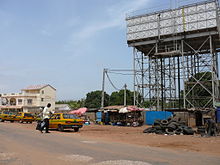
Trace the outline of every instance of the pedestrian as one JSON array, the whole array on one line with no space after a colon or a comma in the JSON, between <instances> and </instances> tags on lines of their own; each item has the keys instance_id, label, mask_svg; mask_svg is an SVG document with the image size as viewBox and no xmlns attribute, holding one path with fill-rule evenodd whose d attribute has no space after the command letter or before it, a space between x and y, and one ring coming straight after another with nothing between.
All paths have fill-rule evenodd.
<instances>
[{"instance_id":1,"label":"pedestrian","mask_svg":"<svg viewBox=\"0 0 220 165\"><path fill-rule=\"evenodd\" d=\"M49 130L49 121L50 115L54 113L55 112L50 109L51 105L49 102L45 108L44 108L42 113L43 117L43 125L42 125L40 130L41 132L41 134L44 129L45 127L46 129L45 133L51 133L47 130Z\"/></svg>"},{"instance_id":2,"label":"pedestrian","mask_svg":"<svg viewBox=\"0 0 220 165\"><path fill-rule=\"evenodd\" d=\"M206 129L208 137L209 136L216 136L217 127L215 121L212 119L207 119L206 123L207 121L207 129Z\"/></svg>"}]
</instances>

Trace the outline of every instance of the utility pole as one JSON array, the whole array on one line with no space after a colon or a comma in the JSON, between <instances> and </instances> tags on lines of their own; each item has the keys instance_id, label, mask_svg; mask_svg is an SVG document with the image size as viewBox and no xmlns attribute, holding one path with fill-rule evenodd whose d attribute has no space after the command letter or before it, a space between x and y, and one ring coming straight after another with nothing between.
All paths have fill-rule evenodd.
<instances>
[{"instance_id":1,"label":"utility pole","mask_svg":"<svg viewBox=\"0 0 220 165\"><path fill-rule=\"evenodd\" d=\"M103 71L103 75L102 88L102 93L101 104L101 108L104 108L104 97L105 83L105 75L107 71L107 69L104 69Z\"/></svg>"},{"instance_id":2,"label":"utility pole","mask_svg":"<svg viewBox=\"0 0 220 165\"><path fill-rule=\"evenodd\" d=\"M126 106L126 91L127 85L125 83L124 88L124 106Z\"/></svg>"}]
</instances>

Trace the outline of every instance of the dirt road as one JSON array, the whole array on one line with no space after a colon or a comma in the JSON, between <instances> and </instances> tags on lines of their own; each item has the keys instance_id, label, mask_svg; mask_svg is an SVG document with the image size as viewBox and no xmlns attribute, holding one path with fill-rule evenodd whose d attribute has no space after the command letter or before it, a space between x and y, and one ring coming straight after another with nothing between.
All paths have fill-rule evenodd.
<instances>
[{"instance_id":1,"label":"dirt road","mask_svg":"<svg viewBox=\"0 0 220 165\"><path fill-rule=\"evenodd\" d=\"M76 133L71 131L61 132L53 131L49 134L42 134L34 129L35 125L33 124L5 123L0 123L0 165L33 165L38 164L47 165L51 164L55 165L64 164L64 165L75 164L110 165L127 165L131 164L138 165L147 165L151 164L159 165L180 164L178 165L187 164L198 164L203 165L210 164L215 165L219 164L220 160L218 153L214 154L215 153L206 154L203 152L193 152L182 149L167 149L167 147L151 147L148 145L142 144L144 137L146 142L151 140L149 139L160 139L153 136L154 135L138 134L133 133L142 128L126 128L106 126L85 126L81 131Z\"/></svg>"}]
</instances>

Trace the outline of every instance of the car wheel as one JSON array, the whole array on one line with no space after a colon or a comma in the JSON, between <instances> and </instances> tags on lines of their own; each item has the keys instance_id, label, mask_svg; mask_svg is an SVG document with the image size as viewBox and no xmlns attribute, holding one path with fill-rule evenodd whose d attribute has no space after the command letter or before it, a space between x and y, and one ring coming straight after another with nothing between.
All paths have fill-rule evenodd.
<instances>
[{"instance_id":1,"label":"car wheel","mask_svg":"<svg viewBox=\"0 0 220 165\"><path fill-rule=\"evenodd\" d=\"M13 123L15 121L12 120L9 122Z\"/></svg>"},{"instance_id":2,"label":"car wheel","mask_svg":"<svg viewBox=\"0 0 220 165\"><path fill-rule=\"evenodd\" d=\"M58 131L59 131L63 132L64 130L63 126L62 125L58 125Z\"/></svg>"},{"instance_id":3,"label":"car wheel","mask_svg":"<svg viewBox=\"0 0 220 165\"><path fill-rule=\"evenodd\" d=\"M79 128L74 128L74 131L77 132L79 131Z\"/></svg>"},{"instance_id":4,"label":"car wheel","mask_svg":"<svg viewBox=\"0 0 220 165\"><path fill-rule=\"evenodd\" d=\"M21 120L18 122L23 123L23 121Z\"/></svg>"},{"instance_id":5,"label":"car wheel","mask_svg":"<svg viewBox=\"0 0 220 165\"><path fill-rule=\"evenodd\" d=\"M3 118L2 120L1 118L1 122L4 122Z\"/></svg>"}]
</instances>

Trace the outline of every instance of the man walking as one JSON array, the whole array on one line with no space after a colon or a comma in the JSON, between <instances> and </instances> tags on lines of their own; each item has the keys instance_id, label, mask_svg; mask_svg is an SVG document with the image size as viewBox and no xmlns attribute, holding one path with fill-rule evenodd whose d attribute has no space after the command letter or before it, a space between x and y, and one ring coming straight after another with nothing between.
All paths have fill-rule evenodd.
<instances>
[{"instance_id":1,"label":"man walking","mask_svg":"<svg viewBox=\"0 0 220 165\"><path fill-rule=\"evenodd\" d=\"M49 127L49 122L50 114L54 113L55 112L50 109L51 105L49 102L45 108L44 108L42 113L43 117L43 123L44 123L40 130L41 132L41 134L44 129L45 128L46 128L46 132L44 133L51 133L48 131Z\"/></svg>"}]
</instances>

